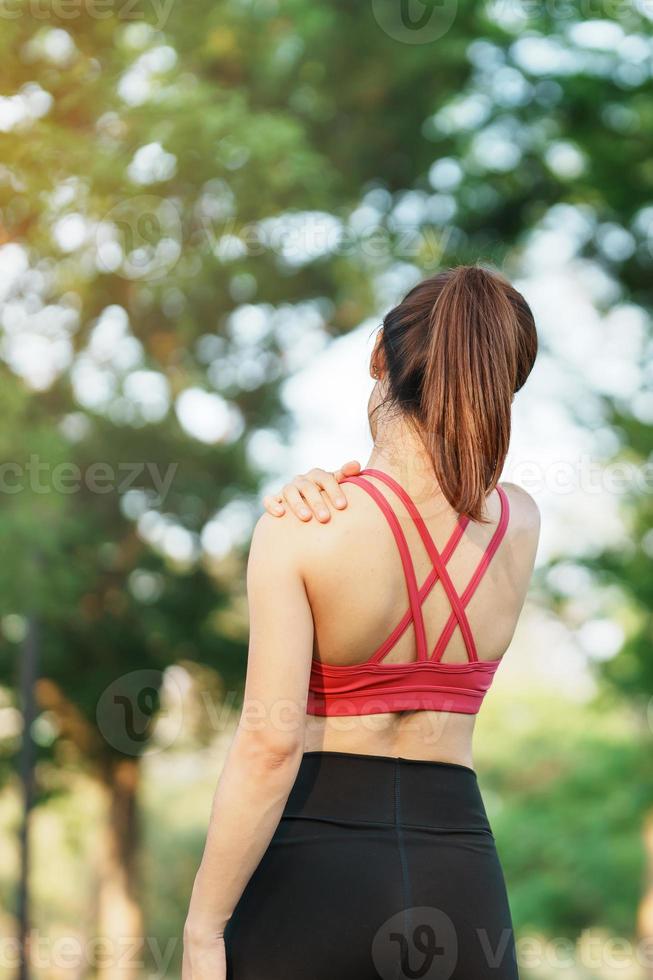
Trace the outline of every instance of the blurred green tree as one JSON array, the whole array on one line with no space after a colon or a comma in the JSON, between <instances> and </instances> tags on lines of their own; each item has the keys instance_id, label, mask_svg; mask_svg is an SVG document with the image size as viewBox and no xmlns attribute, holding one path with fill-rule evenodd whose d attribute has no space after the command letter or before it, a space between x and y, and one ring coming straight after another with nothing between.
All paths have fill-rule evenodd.
<instances>
[{"instance_id":1,"label":"blurred green tree","mask_svg":"<svg viewBox=\"0 0 653 980\"><path fill-rule=\"evenodd\" d=\"M0 87L13 101L4 136L0 203L4 246L3 357L9 369L27 382L24 391L6 376L5 458L20 492L8 492L2 520L6 551L14 557L2 573L4 622L29 614L40 625L40 704L56 721L60 743L72 744L107 786L110 836L99 903L100 933L107 932L111 903L114 937L140 933L136 885L138 756L145 750L164 669L182 657L215 664L228 686L242 680L244 636L231 637L215 616L234 597L234 572L223 574L219 555L230 532L237 552L243 536L231 528L240 516L229 504L254 493L260 479L255 446L279 421L278 381L328 335L347 330L375 308L374 276L389 266L403 229L385 221L388 191L410 183L416 172L414 136L434 99L453 93L470 69L462 56L471 13L459 18L451 51L434 67L429 49L400 46L381 29L369 34L369 11L337 6L195 3L191 17L181 3L157 10L101 12L81 7L68 17L49 9L41 17L27 1L17 3L3 25ZM346 224L350 213L377 184L377 208L355 234ZM13 671L12 646L6 643L5 678ZM421 141L417 160L425 166L431 149ZM384 75L389 54L398 57L392 77ZM408 255L419 257L422 243L409 242ZM124 489L136 468L146 466L132 487ZM140 725L124 734L135 711Z\"/></svg>"},{"instance_id":2,"label":"blurred green tree","mask_svg":"<svg viewBox=\"0 0 653 980\"><path fill-rule=\"evenodd\" d=\"M18 466L25 487L8 495L0 520L8 559L0 572L4 616L32 613L42 625L40 701L58 720L59 730L101 774L111 796L114 862L106 874L108 896L123 895L123 934L136 935L140 927L133 891L138 756L145 749L162 670L183 657L213 663L230 687L242 677L244 636L227 632L215 613L232 603L237 575L221 558L227 541L241 548L248 524L232 503L253 496L261 476L255 456L276 451L270 430L280 426L279 381L331 335L346 331L387 300L387 270L415 277L437 264L485 257L501 264L561 204L589 218L581 255L610 273L628 298L648 309L651 255L646 207L653 181L646 134L652 106L645 50L651 34L645 8L619 4L589 30L583 11L568 7L457 4L451 24L425 44L374 5L207 2L110 13L79 7L72 16L37 16L27 0L14 4L0 37L0 89L7 97L0 191L3 250L2 356L12 373L26 378L29 391L3 377L4 459ZM650 451L650 425L605 396L601 416ZM66 464L79 468L79 491L37 489L60 478ZM126 704L143 710L134 745L124 745ZM643 660L648 625L636 654L640 696L651 688ZM108 689L118 709L98 728L97 706ZM146 465L130 489L122 480L126 467ZM138 669L153 671L143 690L131 674ZM13 647L5 646L4 677L13 671ZM164 496L159 484L176 467Z\"/></svg>"},{"instance_id":3,"label":"blurred green tree","mask_svg":"<svg viewBox=\"0 0 653 980\"><path fill-rule=\"evenodd\" d=\"M147 23L81 10L72 18L40 17L25 2L2 24L2 90L12 93L19 136L4 134L1 200L4 263L3 353L6 364L28 384L17 385L3 372L3 531L2 610L15 635L16 614L32 617L41 627L39 703L55 720L61 744L72 745L108 788L109 832L98 903L100 933L117 943L142 934L137 894L137 761L146 748L164 668L182 658L197 658L218 668L226 687L242 681L244 636L217 626L217 615L239 587L219 558L247 534L247 519L229 503L253 495L261 478L252 449L253 437L267 434L279 414L278 387L299 340L319 345L326 330L351 325L364 311L369 296L362 275L342 285L338 262L294 263L285 259L272 222L296 201L317 210L331 202L333 171L306 138L301 122L282 104L269 109L253 105L242 79L232 74L223 39L229 37L228 12L220 22L215 4L197 5L191 18L178 5L172 26L182 39L192 25L197 40L176 50L166 34ZM136 967L114 957L108 973L129 975ZM4 643L4 678L14 674L13 648ZM237 25L243 38L256 24L248 19ZM338 307L339 288L348 300Z\"/></svg>"}]
</instances>

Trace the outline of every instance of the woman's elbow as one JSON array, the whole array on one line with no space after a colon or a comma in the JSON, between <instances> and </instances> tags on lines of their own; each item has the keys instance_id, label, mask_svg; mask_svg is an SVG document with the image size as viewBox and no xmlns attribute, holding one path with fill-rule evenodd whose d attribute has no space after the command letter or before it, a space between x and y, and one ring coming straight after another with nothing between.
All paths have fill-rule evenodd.
<instances>
[{"instance_id":1,"label":"woman's elbow","mask_svg":"<svg viewBox=\"0 0 653 980\"><path fill-rule=\"evenodd\" d=\"M254 731L239 730L235 742L235 749L247 766L250 772L254 772L262 776L289 773L294 773L299 765L304 749L303 733L296 732L288 733L268 730Z\"/></svg>"}]
</instances>

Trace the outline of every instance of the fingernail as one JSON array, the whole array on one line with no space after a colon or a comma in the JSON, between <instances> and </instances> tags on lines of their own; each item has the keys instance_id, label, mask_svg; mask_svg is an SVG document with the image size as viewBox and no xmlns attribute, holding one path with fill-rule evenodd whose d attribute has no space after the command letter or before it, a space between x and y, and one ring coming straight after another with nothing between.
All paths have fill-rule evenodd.
<instances>
[{"instance_id":1,"label":"fingernail","mask_svg":"<svg viewBox=\"0 0 653 980\"><path fill-rule=\"evenodd\" d=\"M329 516L329 512L327 510L321 509L318 512L318 517L322 520L328 520Z\"/></svg>"},{"instance_id":2,"label":"fingernail","mask_svg":"<svg viewBox=\"0 0 653 980\"><path fill-rule=\"evenodd\" d=\"M306 508L300 508L299 512L301 517L304 518L309 518L310 516L310 511Z\"/></svg>"},{"instance_id":3,"label":"fingernail","mask_svg":"<svg viewBox=\"0 0 653 980\"><path fill-rule=\"evenodd\" d=\"M335 499L336 506L340 507L344 507L346 505L346 501L344 497L339 497Z\"/></svg>"}]
</instances>

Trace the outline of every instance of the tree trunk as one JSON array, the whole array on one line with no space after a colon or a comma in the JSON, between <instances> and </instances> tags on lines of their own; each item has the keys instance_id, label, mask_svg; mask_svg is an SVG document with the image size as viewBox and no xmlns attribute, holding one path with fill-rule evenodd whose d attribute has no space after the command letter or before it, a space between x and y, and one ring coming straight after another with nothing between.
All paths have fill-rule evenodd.
<instances>
[{"instance_id":1,"label":"tree trunk","mask_svg":"<svg viewBox=\"0 0 653 980\"><path fill-rule=\"evenodd\" d=\"M29 884L30 876L30 825L35 793L35 748L32 731L37 712L35 697L35 689L38 673L38 630L35 618L30 616L27 622L27 632L21 653L20 666L20 686L23 729L19 766L23 797L23 814L20 835L20 868L17 904L18 933L20 956L16 980L29 980L30 974L29 960L30 902Z\"/></svg>"},{"instance_id":2,"label":"tree trunk","mask_svg":"<svg viewBox=\"0 0 653 980\"><path fill-rule=\"evenodd\" d=\"M140 774L139 759L124 758L108 761L101 774L107 794L107 819L99 856L99 880L96 898L97 910L97 977L101 980L132 980L143 975L143 917L139 899L137 794Z\"/></svg>"},{"instance_id":3,"label":"tree trunk","mask_svg":"<svg viewBox=\"0 0 653 980\"><path fill-rule=\"evenodd\" d=\"M643 977L647 980L653 980L653 810L647 814L644 822L643 837L645 856L645 869L642 896L638 910L637 923L638 938L644 947L643 961L645 965L643 971Z\"/></svg>"}]
</instances>

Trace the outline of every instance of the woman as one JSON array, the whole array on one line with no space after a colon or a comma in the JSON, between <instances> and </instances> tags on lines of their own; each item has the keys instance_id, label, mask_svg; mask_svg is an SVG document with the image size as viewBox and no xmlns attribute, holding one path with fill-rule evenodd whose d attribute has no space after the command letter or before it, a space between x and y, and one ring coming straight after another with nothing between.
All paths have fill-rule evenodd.
<instances>
[{"instance_id":1,"label":"woman","mask_svg":"<svg viewBox=\"0 0 653 980\"><path fill-rule=\"evenodd\" d=\"M512 398L531 372L537 349L536 327L525 299L498 274L475 266L449 269L418 284L385 318L370 363L375 384L368 411L375 446L365 471L352 466L340 485L317 472L285 490L288 513L281 519L266 513L256 525L248 568L251 633L243 713L216 791L204 856L195 881L185 931L184 980L363 980L417 977L512 980L518 976L511 919L502 872L472 764L472 734L476 714L514 631L532 573L539 531L539 511L530 496L513 484L498 485L509 442ZM281 497L268 503L272 513L282 514ZM312 501L319 519L308 520Z\"/></svg>"}]
</instances>

